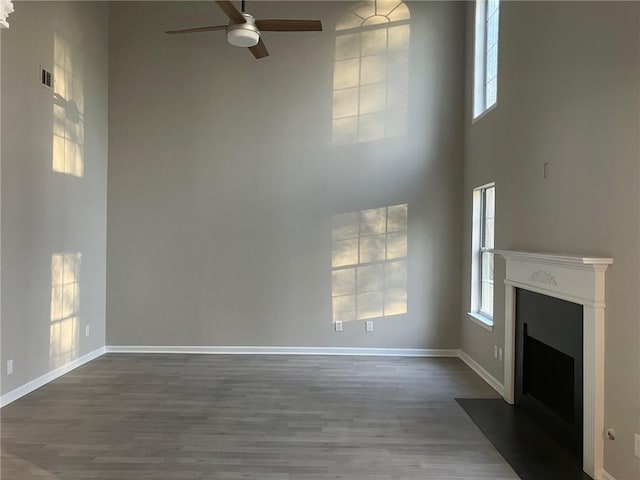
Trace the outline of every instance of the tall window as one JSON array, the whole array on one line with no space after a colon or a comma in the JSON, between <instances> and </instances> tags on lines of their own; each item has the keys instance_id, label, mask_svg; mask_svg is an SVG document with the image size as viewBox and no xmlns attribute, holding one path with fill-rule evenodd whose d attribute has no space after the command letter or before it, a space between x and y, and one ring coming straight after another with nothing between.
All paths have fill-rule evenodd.
<instances>
[{"instance_id":1,"label":"tall window","mask_svg":"<svg viewBox=\"0 0 640 480\"><path fill-rule=\"evenodd\" d=\"M497 103L498 46L499 26L499 0L476 0L475 45L474 80L474 120Z\"/></svg>"},{"instance_id":2,"label":"tall window","mask_svg":"<svg viewBox=\"0 0 640 480\"><path fill-rule=\"evenodd\" d=\"M494 247L495 215L495 184L489 184L473 190L473 209L472 268L472 284L471 317L489 326L493 325L494 274L494 255L492 251Z\"/></svg>"}]
</instances>

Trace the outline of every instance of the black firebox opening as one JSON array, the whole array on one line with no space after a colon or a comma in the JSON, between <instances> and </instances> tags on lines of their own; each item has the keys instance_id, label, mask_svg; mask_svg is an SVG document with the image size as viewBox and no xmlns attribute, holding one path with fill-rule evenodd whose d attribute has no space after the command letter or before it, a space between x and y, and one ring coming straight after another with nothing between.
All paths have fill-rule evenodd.
<instances>
[{"instance_id":1,"label":"black firebox opening","mask_svg":"<svg viewBox=\"0 0 640 480\"><path fill-rule=\"evenodd\" d=\"M516 347L515 396L516 404L528 414L559 443L578 458L582 459L583 365L582 339L583 335L582 318L583 313L581 305L522 289L516 289Z\"/></svg>"},{"instance_id":2,"label":"black firebox opening","mask_svg":"<svg viewBox=\"0 0 640 480\"><path fill-rule=\"evenodd\" d=\"M525 323L524 354L523 394L529 394L557 414L568 423L573 422L574 410L574 358L559 351L526 334L527 327Z\"/></svg>"}]
</instances>

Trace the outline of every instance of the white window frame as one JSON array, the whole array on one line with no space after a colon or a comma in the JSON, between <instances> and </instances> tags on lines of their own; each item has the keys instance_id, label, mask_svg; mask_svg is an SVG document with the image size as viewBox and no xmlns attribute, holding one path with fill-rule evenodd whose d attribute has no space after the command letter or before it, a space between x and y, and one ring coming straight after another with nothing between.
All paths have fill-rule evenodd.
<instances>
[{"instance_id":1,"label":"white window frame","mask_svg":"<svg viewBox=\"0 0 640 480\"><path fill-rule=\"evenodd\" d=\"M494 213L495 211L495 183L492 182L478 187L473 190L472 236L471 269L471 300L470 310L468 314L471 320L490 331L493 331L493 315L482 311L481 305L482 303L482 252L492 250L484 247L484 243L483 239L485 235L484 229L485 221L485 201L486 191L492 187L494 190ZM495 219L494 221L494 239L495 237ZM492 303L495 297L495 290L492 301Z\"/></svg>"},{"instance_id":2,"label":"white window frame","mask_svg":"<svg viewBox=\"0 0 640 480\"><path fill-rule=\"evenodd\" d=\"M473 122L477 121L487 113L497 106L497 101L498 79L497 77L498 61L499 33L499 0L494 0L497 4L497 9L495 13L497 23L496 30L496 42L488 45L488 31L487 24L489 19L487 18L488 4L488 0L476 0L475 25L474 67L473 112ZM487 87L488 83L487 74L488 52L495 46L495 51L496 75L495 79L496 87L496 97L492 103L487 102Z\"/></svg>"}]
</instances>

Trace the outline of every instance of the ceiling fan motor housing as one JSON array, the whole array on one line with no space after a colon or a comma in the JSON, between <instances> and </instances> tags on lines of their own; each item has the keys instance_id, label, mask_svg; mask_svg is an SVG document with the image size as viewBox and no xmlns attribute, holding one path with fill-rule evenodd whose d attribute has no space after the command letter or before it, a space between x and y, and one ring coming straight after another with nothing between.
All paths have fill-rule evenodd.
<instances>
[{"instance_id":1,"label":"ceiling fan motor housing","mask_svg":"<svg viewBox=\"0 0 640 480\"><path fill-rule=\"evenodd\" d=\"M260 37L260 33L255 24L255 20L251 14L241 13L246 20L246 23L230 23L227 29L227 39L231 45L242 47L251 47L256 45L259 41Z\"/></svg>"}]
</instances>

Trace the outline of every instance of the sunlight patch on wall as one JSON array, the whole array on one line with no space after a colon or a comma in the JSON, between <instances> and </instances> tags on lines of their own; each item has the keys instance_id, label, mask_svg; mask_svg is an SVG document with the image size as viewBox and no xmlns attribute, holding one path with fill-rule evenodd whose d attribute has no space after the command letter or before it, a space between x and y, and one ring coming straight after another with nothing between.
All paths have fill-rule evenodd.
<instances>
[{"instance_id":1,"label":"sunlight patch on wall","mask_svg":"<svg viewBox=\"0 0 640 480\"><path fill-rule=\"evenodd\" d=\"M340 145L368 142L385 138L401 136L406 133L406 120L408 104L408 74L409 70L410 16L409 9L403 2L380 0L359 2L337 23L336 34L333 99L333 144Z\"/></svg>"},{"instance_id":2,"label":"sunlight patch on wall","mask_svg":"<svg viewBox=\"0 0 640 480\"><path fill-rule=\"evenodd\" d=\"M84 103L82 71L81 59L74 55L67 41L60 34L55 34L54 39L54 101L53 112L54 116L53 129L53 148L52 165L53 171L78 177L82 177L84 173Z\"/></svg>"},{"instance_id":3,"label":"sunlight patch on wall","mask_svg":"<svg viewBox=\"0 0 640 480\"><path fill-rule=\"evenodd\" d=\"M332 246L332 289L333 321L352 321L407 313L407 226L408 204L398 205L335 215L333 219Z\"/></svg>"},{"instance_id":4,"label":"sunlight patch on wall","mask_svg":"<svg viewBox=\"0 0 640 480\"><path fill-rule=\"evenodd\" d=\"M50 368L56 368L64 365L77 358L79 351L79 278L81 259L81 253L57 253L52 255L51 266L51 313L50 336Z\"/></svg>"}]
</instances>

